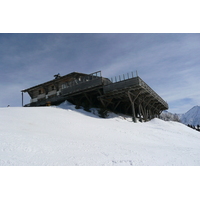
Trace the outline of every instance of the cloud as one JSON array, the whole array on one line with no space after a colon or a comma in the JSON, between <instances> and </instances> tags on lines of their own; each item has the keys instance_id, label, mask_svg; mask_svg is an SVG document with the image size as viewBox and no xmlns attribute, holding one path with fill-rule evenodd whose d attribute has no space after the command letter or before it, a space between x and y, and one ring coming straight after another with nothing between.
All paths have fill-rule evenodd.
<instances>
[{"instance_id":1,"label":"cloud","mask_svg":"<svg viewBox=\"0 0 200 200\"><path fill-rule=\"evenodd\" d=\"M7 105L14 106L21 106L21 95L20 90L21 92L22 85L18 84L12 84L8 85L2 85L3 90L2 93L1 97L0 98L0 107L6 107ZM28 100L26 97L26 101Z\"/></svg>"},{"instance_id":2,"label":"cloud","mask_svg":"<svg viewBox=\"0 0 200 200\"><path fill-rule=\"evenodd\" d=\"M200 34L0 34L0 55L1 85L10 85L7 89L11 92L0 98L0 106L5 104L10 100L14 101L15 97L21 89L27 88L52 79L54 74L59 73L62 75L76 71L86 73L90 73L101 70L103 76L110 78L116 76L125 74L137 70L140 77L165 100L169 103L170 111L181 112L183 107L186 108L194 103L198 104L200 93L197 89L197 84L199 80L200 48L199 44L200 40ZM190 98L194 101L187 102L183 100ZM22 100L17 100L20 106ZM180 107L182 104L187 106Z\"/></svg>"}]
</instances>

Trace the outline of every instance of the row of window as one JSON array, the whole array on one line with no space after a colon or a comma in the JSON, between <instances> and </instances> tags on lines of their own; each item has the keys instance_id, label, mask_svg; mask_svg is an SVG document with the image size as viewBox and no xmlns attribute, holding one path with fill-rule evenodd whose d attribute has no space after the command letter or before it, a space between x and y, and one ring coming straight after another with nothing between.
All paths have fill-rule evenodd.
<instances>
[{"instance_id":1,"label":"row of window","mask_svg":"<svg viewBox=\"0 0 200 200\"><path fill-rule=\"evenodd\" d=\"M44 93L45 92L41 89L38 91L39 95ZM52 91L55 90L55 86L51 86L51 89Z\"/></svg>"}]
</instances>

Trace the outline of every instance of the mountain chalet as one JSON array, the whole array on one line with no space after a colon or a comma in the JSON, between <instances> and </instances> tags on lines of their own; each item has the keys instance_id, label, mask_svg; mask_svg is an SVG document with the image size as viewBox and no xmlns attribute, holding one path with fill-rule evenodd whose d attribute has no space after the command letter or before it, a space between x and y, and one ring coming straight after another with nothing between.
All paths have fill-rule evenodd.
<instances>
[{"instance_id":1,"label":"mountain chalet","mask_svg":"<svg viewBox=\"0 0 200 200\"><path fill-rule=\"evenodd\" d=\"M32 87L21 91L22 93L22 106L39 106L57 105L67 100L77 106L77 109L79 106L88 107L86 108L96 107L101 108L105 110L109 110L117 113L121 113L131 115L135 122L137 117L141 120L146 121L160 115L162 111L168 109L168 104L152 89L136 74L134 77L133 74L127 74L127 77L123 76L115 77L115 79L111 80L102 76L100 71L94 73L90 74L86 74L77 72L73 72L64 76L60 76L60 74L54 75L55 78L52 80ZM30 95L31 99L29 104L23 105L23 93L27 93L26 92Z\"/></svg>"}]
</instances>

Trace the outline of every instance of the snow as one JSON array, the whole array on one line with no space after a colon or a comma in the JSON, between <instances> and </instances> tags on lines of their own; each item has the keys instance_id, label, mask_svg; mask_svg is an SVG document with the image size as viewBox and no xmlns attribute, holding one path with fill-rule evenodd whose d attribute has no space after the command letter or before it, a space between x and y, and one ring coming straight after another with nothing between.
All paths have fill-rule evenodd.
<instances>
[{"instance_id":1,"label":"snow","mask_svg":"<svg viewBox=\"0 0 200 200\"><path fill-rule=\"evenodd\" d=\"M182 115L181 116L181 122L185 124L195 125L194 126L200 125L200 106L194 106L194 107L189 110L189 111Z\"/></svg>"},{"instance_id":2,"label":"snow","mask_svg":"<svg viewBox=\"0 0 200 200\"><path fill-rule=\"evenodd\" d=\"M135 123L131 122L131 118L126 116L121 116L111 113L108 118L104 119L97 116L97 111L93 108L91 112L87 112L82 109L75 109L73 105L66 102L57 107L18 107L0 108L0 165L3 166L93 166L117 166L121 165L126 166L170 166L174 165L178 166L182 165L193 166L200 165L200 133L178 122L164 121L158 119L154 119L149 122L143 123Z\"/></svg>"}]
</instances>

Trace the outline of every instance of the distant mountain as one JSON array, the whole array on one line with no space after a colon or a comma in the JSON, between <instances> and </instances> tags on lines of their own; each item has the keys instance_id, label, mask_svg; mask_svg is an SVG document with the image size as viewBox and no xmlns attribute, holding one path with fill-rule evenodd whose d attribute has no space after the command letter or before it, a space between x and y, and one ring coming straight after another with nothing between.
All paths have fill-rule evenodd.
<instances>
[{"instance_id":1,"label":"distant mountain","mask_svg":"<svg viewBox=\"0 0 200 200\"><path fill-rule=\"evenodd\" d=\"M160 116L160 120L161 119L165 121L175 121L180 122L180 115L168 112L169 111L163 111Z\"/></svg>"},{"instance_id":2,"label":"distant mountain","mask_svg":"<svg viewBox=\"0 0 200 200\"><path fill-rule=\"evenodd\" d=\"M200 106L194 106L194 107L184 114L177 114L171 113L167 111L163 111L160 116L160 119L167 121L177 121L182 123L188 125L188 124L194 126L200 125Z\"/></svg>"},{"instance_id":3,"label":"distant mountain","mask_svg":"<svg viewBox=\"0 0 200 200\"><path fill-rule=\"evenodd\" d=\"M200 106L194 106L194 107L184 114L180 115L180 119L182 123L187 124L193 125L195 126L199 124L200 126Z\"/></svg>"}]
</instances>

